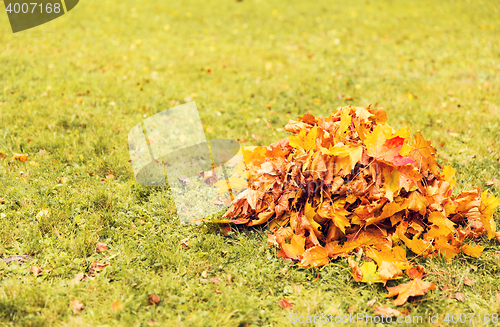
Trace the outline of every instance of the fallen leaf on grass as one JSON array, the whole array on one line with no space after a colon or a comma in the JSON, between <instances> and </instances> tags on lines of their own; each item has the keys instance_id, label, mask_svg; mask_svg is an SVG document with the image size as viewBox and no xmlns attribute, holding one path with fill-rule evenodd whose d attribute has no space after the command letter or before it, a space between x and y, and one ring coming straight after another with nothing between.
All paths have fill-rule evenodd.
<instances>
[{"instance_id":1,"label":"fallen leaf on grass","mask_svg":"<svg viewBox=\"0 0 500 327\"><path fill-rule=\"evenodd\" d=\"M463 293L459 292L455 294L454 297L456 299L461 302L464 302L465 300L465 295Z\"/></svg>"},{"instance_id":2,"label":"fallen leaf on grass","mask_svg":"<svg viewBox=\"0 0 500 327\"><path fill-rule=\"evenodd\" d=\"M83 309L84 309L84 304L80 301L75 299L71 299L73 300L70 300L70 307L73 311L75 314L79 312Z\"/></svg>"},{"instance_id":3,"label":"fallen leaf on grass","mask_svg":"<svg viewBox=\"0 0 500 327\"><path fill-rule=\"evenodd\" d=\"M210 277L210 278L209 280L216 285L218 285L220 283L220 279L217 277Z\"/></svg>"},{"instance_id":4,"label":"fallen leaf on grass","mask_svg":"<svg viewBox=\"0 0 500 327\"><path fill-rule=\"evenodd\" d=\"M27 156L23 154L19 154L15 153L13 156L13 160L18 160L24 163L25 162L29 159L28 158Z\"/></svg>"},{"instance_id":5,"label":"fallen leaf on grass","mask_svg":"<svg viewBox=\"0 0 500 327\"><path fill-rule=\"evenodd\" d=\"M76 274L74 278L69 282L74 285L75 285L79 283L83 278L84 280L85 275L83 273L79 273L77 274Z\"/></svg>"},{"instance_id":6,"label":"fallen leaf on grass","mask_svg":"<svg viewBox=\"0 0 500 327\"><path fill-rule=\"evenodd\" d=\"M373 308L376 314L380 316L387 317L396 317L401 315L401 313L397 310L384 305L382 306L378 306Z\"/></svg>"},{"instance_id":7,"label":"fallen leaf on grass","mask_svg":"<svg viewBox=\"0 0 500 327\"><path fill-rule=\"evenodd\" d=\"M476 282L476 281L471 279L467 277L466 276L463 280L463 283L468 286L471 286L475 284Z\"/></svg>"},{"instance_id":8,"label":"fallen leaf on grass","mask_svg":"<svg viewBox=\"0 0 500 327\"><path fill-rule=\"evenodd\" d=\"M401 306L407 301L410 296L418 296L424 294L430 290L434 290L437 286L431 282L427 282L420 279L415 279L405 283L404 283L394 287L386 287L389 293L383 297L390 297L398 295L398 296L394 302L397 306Z\"/></svg>"},{"instance_id":9,"label":"fallen leaf on grass","mask_svg":"<svg viewBox=\"0 0 500 327\"><path fill-rule=\"evenodd\" d=\"M148 299L148 303L149 305L158 304L160 302L160 298L157 296L153 294L150 294Z\"/></svg>"},{"instance_id":10,"label":"fallen leaf on grass","mask_svg":"<svg viewBox=\"0 0 500 327\"><path fill-rule=\"evenodd\" d=\"M36 218L40 218L45 216L49 216L50 214L50 210L49 208L45 208L41 210L40 210L36 216Z\"/></svg>"},{"instance_id":11,"label":"fallen leaf on grass","mask_svg":"<svg viewBox=\"0 0 500 327\"><path fill-rule=\"evenodd\" d=\"M500 185L500 180L499 180L494 177L493 176L492 180L485 182L485 184L489 186L494 185Z\"/></svg>"},{"instance_id":12,"label":"fallen leaf on grass","mask_svg":"<svg viewBox=\"0 0 500 327\"><path fill-rule=\"evenodd\" d=\"M371 307L376 303L377 299L373 299L367 302L367 306Z\"/></svg>"},{"instance_id":13,"label":"fallen leaf on grass","mask_svg":"<svg viewBox=\"0 0 500 327\"><path fill-rule=\"evenodd\" d=\"M479 257L480 257L485 247L479 246L480 245L475 246L471 245L463 245L461 248L461 249L466 255L478 258Z\"/></svg>"},{"instance_id":14,"label":"fallen leaf on grass","mask_svg":"<svg viewBox=\"0 0 500 327\"><path fill-rule=\"evenodd\" d=\"M121 305L119 301L118 300L114 302L111 305L111 310L116 313L117 311L118 313L121 309Z\"/></svg>"},{"instance_id":15,"label":"fallen leaf on grass","mask_svg":"<svg viewBox=\"0 0 500 327\"><path fill-rule=\"evenodd\" d=\"M380 267L379 266L379 270L378 274L381 279L386 282L390 279L394 279L397 277L402 275L402 271L398 268L396 264L384 261L383 261Z\"/></svg>"},{"instance_id":16,"label":"fallen leaf on grass","mask_svg":"<svg viewBox=\"0 0 500 327\"><path fill-rule=\"evenodd\" d=\"M104 263L100 261L97 261L93 263L89 270L90 270L91 273L94 274L101 272L103 269L109 265L109 263Z\"/></svg>"},{"instance_id":17,"label":"fallen leaf on grass","mask_svg":"<svg viewBox=\"0 0 500 327\"><path fill-rule=\"evenodd\" d=\"M412 279L421 279L423 275L424 272L424 268L421 266L414 266L406 271L406 274Z\"/></svg>"},{"instance_id":18,"label":"fallen leaf on grass","mask_svg":"<svg viewBox=\"0 0 500 327\"><path fill-rule=\"evenodd\" d=\"M202 278L200 278L200 283L205 284L209 283L210 282L206 279Z\"/></svg>"},{"instance_id":19,"label":"fallen leaf on grass","mask_svg":"<svg viewBox=\"0 0 500 327\"><path fill-rule=\"evenodd\" d=\"M29 267L29 271L35 276L37 276L43 271L42 268L39 267L35 265L33 265Z\"/></svg>"},{"instance_id":20,"label":"fallen leaf on grass","mask_svg":"<svg viewBox=\"0 0 500 327\"><path fill-rule=\"evenodd\" d=\"M185 249L190 248L189 244L190 242L188 238L184 238L186 239L182 239L180 242L183 248Z\"/></svg>"},{"instance_id":21,"label":"fallen leaf on grass","mask_svg":"<svg viewBox=\"0 0 500 327\"><path fill-rule=\"evenodd\" d=\"M107 244L99 242L96 244L96 248L97 252L103 252L107 250L108 250Z\"/></svg>"},{"instance_id":22,"label":"fallen leaf on grass","mask_svg":"<svg viewBox=\"0 0 500 327\"><path fill-rule=\"evenodd\" d=\"M0 213L0 218L2 218L2 219L7 217L7 215L3 213Z\"/></svg>"},{"instance_id":23,"label":"fallen leaf on grass","mask_svg":"<svg viewBox=\"0 0 500 327\"><path fill-rule=\"evenodd\" d=\"M352 274L355 281L357 282L361 282L363 278L363 274L359 266L355 260L351 257L348 257L348 261L349 265L352 270Z\"/></svg>"},{"instance_id":24,"label":"fallen leaf on grass","mask_svg":"<svg viewBox=\"0 0 500 327\"><path fill-rule=\"evenodd\" d=\"M279 301L279 306L285 309L289 310L293 308L294 303L291 301L285 298Z\"/></svg>"},{"instance_id":25,"label":"fallen leaf on grass","mask_svg":"<svg viewBox=\"0 0 500 327\"><path fill-rule=\"evenodd\" d=\"M495 296L495 299L500 300L500 292L497 292Z\"/></svg>"}]
</instances>

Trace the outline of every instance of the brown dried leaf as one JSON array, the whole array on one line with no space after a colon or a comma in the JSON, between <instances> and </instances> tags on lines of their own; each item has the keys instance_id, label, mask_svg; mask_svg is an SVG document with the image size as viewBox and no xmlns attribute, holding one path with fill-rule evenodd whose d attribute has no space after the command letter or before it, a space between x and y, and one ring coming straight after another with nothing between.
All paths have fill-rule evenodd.
<instances>
[{"instance_id":1,"label":"brown dried leaf","mask_svg":"<svg viewBox=\"0 0 500 327\"><path fill-rule=\"evenodd\" d=\"M84 304L80 301L75 299L71 299L70 302L70 307L73 311L75 314L79 312L83 309L84 309Z\"/></svg>"},{"instance_id":2,"label":"brown dried leaf","mask_svg":"<svg viewBox=\"0 0 500 327\"><path fill-rule=\"evenodd\" d=\"M31 265L29 269L30 272L33 273L34 276L38 276L43 270L43 269L35 265Z\"/></svg>"},{"instance_id":3,"label":"brown dried leaf","mask_svg":"<svg viewBox=\"0 0 500 327\"><path fill-rule=\"evenodd\" d=\"M111 308L114 313L115 311L115 313L120 311L121 309L121 305L119 301L118 300L116 301L111 304Z\"/></svg>"},{"instance_id":4,"label":"brown dried leaf","mask_svg":"<svg viewBox=\"0 0 500 327\"><path fill-rule=\"evenodd\" d=\"M289 310L293 308L294 303L291 301L285 298L279 301L279 306L285 309Z\"/></svg>"},{"instance_id":5,"label":"brown dried leaf","mask_svg":"<svg viewBox=\"0 0 500 327\"><path fill-rule=\"evenodd\" d=\"M459 292L455 294L454 297L456 299L461 302L464 302L465 300L465 295L463 293Z\"/></svg>"},{"instance_id":6,"label":"brown dried leaf","mask_svg":"<svg viewBox=\"0 0 500 327\"><path fill-rule=\"evenodd\" d=\"M407 301L410 296L417 296L422 295L431 290L435 289L436 287L434 283L424 281L420 279L414 279L409 282L401 284L397 286L393 287L386 287L389 292L390 293L383 297L390 297L398 295L397 299L393 302L398 306L402 306Z\"/></svg>"},{"instance_id":7,"label":"brown dried leaf","mask_svg":"<svg viewBox=\"0 0 500 327\"><path fill-rule=\"evenodd\" d=\"M476 281L471 279L467 277L466 276L463 280L463 283L468 286L471 286L475 284L476 282Z\"/></svg>"},{"instance_id":8,"label":"brown dried leaf","mask_svg":"<svg viewBox=\"0 0 500 327\"><path fill-rule=\"evenodd\" d=\"M25 162L29 159L28 158L26 155L22 154L15 153L13 156L13 160L18 160L24 163Z\"/></svg>"},{"instance_id":9,"label":"brown dried leaf","mask_svg":"<svg viewBox=\"0 0 500 327\"><path fill-rule=\"evenodd\" d=\"M96 248L97 252L103 252L107 250L108 250L107 244L99 242L96 244Z\"/></svg>"},{"instance_id":10,"label":"brown dried leaf","mask_svg":"<svg viewBox=\"0 0 500 327\"><path fill-rule=\"evenodd\" d=\"M160 298L156 295L152 294L150 294L148 298L148 303L149 305L158 304L160 302Z\"/></svg>"},{"instance_id":11,"label":"brown dried leaf","mask_svg":"<svg viewBox=\"0 0 500 327\"><path fill-rule=\"evenodd\" d=\"M374 307L374 310L377 315L385 317L396 317L401 315L401 313L397 310L384 305L380 306Z\"/></svg>"},{"instance_id":12,"label":"brown dried leaf","mask_svg":"<svg viewBox=\"0 0 500 327\"><path fill-rule=\"evenodd\" d=\"M77 274L76 274L74 278L69 282L74 285L75 285L79 283L83 278L84 280L85 275L83 273L79 273Z\"/></svg>"}]
</instances>

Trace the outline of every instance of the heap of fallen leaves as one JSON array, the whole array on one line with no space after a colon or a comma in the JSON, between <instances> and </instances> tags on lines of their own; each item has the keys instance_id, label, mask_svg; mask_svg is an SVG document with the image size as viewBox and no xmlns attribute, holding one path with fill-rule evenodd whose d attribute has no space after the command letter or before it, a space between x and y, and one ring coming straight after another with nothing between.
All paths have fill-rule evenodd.
<instances>
[{"instance_id":1,"label":"heap of fallen leaves","mask_svg":"<svg viewBox=\"0 0 500 327\"><path fill-rule=\"evenodd\" d=\"M402 305L409 296L421 295L436 285L421 280L423 273L406 258L406 248L418 256L427 257L442 255L451 260L460 252L478 258L484 247L471 245L470 240L484 234L490 239L496 235L493 212L500 200L476 188L454 196L452 192L455 170L449 166L441 167L436 161L436 151L420 132L413 135L408 126L395 131L386 123L387 117L383 109L346 107L335 111L331 117L319 118L306 114L297 121L290 120L284 129L293 134L269 146L242 150L249 187L234 199L222 222L226 222L251 226L269 223L269 243L280 247L279 256L299 263L300 267L320 267L341 256L347 256L357 282L385 282L400 277L404 270L413 280L389 289L389 296L399 295L396 304ZM358 253L355 261L352 253Z\"/></svg>"}]
</instances>

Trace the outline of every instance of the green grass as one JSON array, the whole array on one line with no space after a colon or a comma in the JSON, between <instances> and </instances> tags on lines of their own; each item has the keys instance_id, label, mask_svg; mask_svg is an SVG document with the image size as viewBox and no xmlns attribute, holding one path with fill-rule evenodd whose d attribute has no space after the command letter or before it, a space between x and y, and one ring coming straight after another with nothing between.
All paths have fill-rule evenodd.
<instances>
[{"instance_id":1,"label":"green grass","mask_svg":"<svg viewBox=\"0 0 500 327\"><path fill-rule=\"evenodd\" d=\"M377 298L376 305L394 306L383 286L354 283L344 259L317 271L300 269L281 260L265 241L265 229L236 229L226 237L216 225L181 226L175 216L175 208L168 190L144 187L135 183L128 159L127 136L130 129L146 117L190 100L196 100L208 138L249 138L245 145L265 145L277 140L265 122L269 119L280 138L287 120L307 112L324 116L341 105L372 105L385 108L394 129L409 124L414 132L418 129L437 147L440 163L449 163L457 169L457 191L478 186L499 197L500 186L484 184L494 177L500 180L500 46L498 42L500 6L493 1L347 1L206 1L84 1L58 20L12 35L6 14L0 14L0 150L8 156L0 161L0 214L0 258L21 254L33 254L32 262L7 266L0 260L0 326L146 326L154 318L158 326L290 326L289 312L277 305L282 297L294 301L293 311L299 315L329 314L345 315L352 306L355 313L375 314L365 303ZM402 306L412 315L440 315L441 324L446 313L500 313L500 303L494 296L499 290L500 245L494 240L478 242L486 248L481 258L475 259L458 255L450 265L443 259L415 259L431 274L425 279L436 282L439 288ZM75 285L70 282L79 272L87 274L93 261L110 262L102 272ZM83 302L86 308L75 315L68 306L73 297ZM203 272L221 279L220 285L199 283ZM33 263L45 269L37 278L26 270ZM9 162L13 153L26 153L30 160ZM108 243L109 251L96 254L96 242ZM161 297L159 305L148 306L149 293ZM464 303L445 296L458 292L466 294ZM189 238L191 248L183 249L179 240ZM111 311L111 302L120 301L120 312ZM463 285L464 276L478 282L472 286ZM42 208L50 208L50 215L36 217ZM303 287L295 293L294 284ZM263 138L254 141L252 134Z\"/></svg>"}]
</instances>

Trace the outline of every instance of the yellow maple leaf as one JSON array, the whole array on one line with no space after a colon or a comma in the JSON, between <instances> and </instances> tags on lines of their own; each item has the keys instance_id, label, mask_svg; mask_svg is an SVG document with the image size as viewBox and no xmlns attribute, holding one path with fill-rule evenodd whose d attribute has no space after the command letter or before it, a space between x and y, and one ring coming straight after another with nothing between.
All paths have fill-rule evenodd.
<instances>
[{"instance_id":1,"label":"yellow maple leaf","mask_svg":"<svg viewBox=\"0 0 500 327\"><path fill-rule=\"evenodd\" d=\"M328 252L324 247L320 246L315 246L308 249L303 253L301 263L302 267L307 267L311 266L313 267L317 267L325 265L329 263Z\"/></svg>"},{"instance_id":2,"label":"yellow maple leaf","mask_svg":"<svg viewBox=\"0 0 500 327\"><path fill-rule=\"evenodd\" d=\"M488 234L488 240L495 236L496 227L495 222L493 219L493 212L500 202L500 200L493 195L488 195L486 191L481 194L481 203L479 207L479 210L481 214L481 221Z\"/></svg>"},{"instance_id":3,"label":"yellow maple leaf","mask_svg":"<svg viewBox=\"0 0 500 327\"><path fill-rule=\"evenodd\" d=\"M476 258L480 257L485 247L479 246L480 245L475 246L471 245L463 245L461 248L461 249L464 253L465 254L469 256L476 257Z\"/></svg>"},{"instance_id":4,"label":"yellow maple leaf","mask_svg":"<svg viewBox=\"0 0 500 327\"><path fill-rule=\"evenodd\" d=\"M308 129L302 129L297 136L289 136L289 145L295 148L301 148L306 151L308 151L312 149L316 149L316 141L318 128L315 126L309 131L306 130Z\"/></svg>"}]
</instances>

